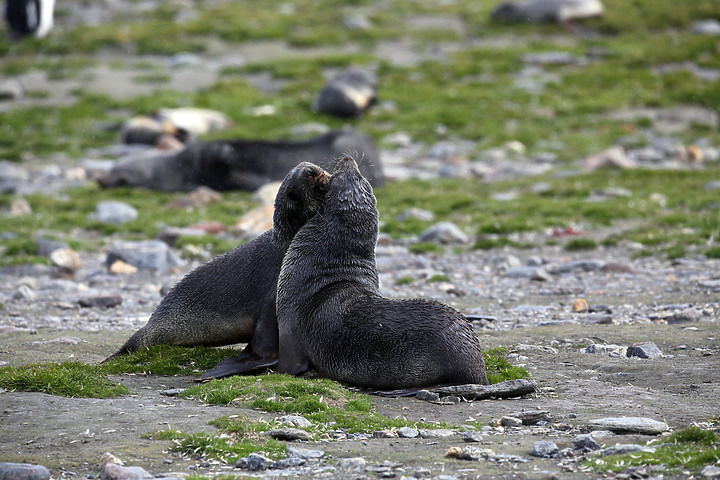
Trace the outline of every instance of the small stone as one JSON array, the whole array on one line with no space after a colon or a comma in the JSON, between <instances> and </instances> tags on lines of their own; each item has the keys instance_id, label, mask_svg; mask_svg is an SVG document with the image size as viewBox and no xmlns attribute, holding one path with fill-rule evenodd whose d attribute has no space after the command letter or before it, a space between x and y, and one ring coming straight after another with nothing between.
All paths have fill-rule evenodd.
<instances>
[{"instance_id":1,"label":"small stone","mask_svg":"<svg viewBox=\"0 0 720 480\"><path fill-rule=\"evenodd\" d=\"M56 266L68 272L75 272L82 266L82 262L78 253L69 248L54 249L50 254L50 261Z\"/></svg>"},{"instance_id":2,"label":"small stone","mask_svg":"<svg viewBox=\"0 0 720 480\"><path fill-rule=\"evenodd\" d=\"M354 457L350 458L343 458L340 463L340 467L344 470L360 470L364 468L367 463L365 459L361 457Z\"/></svg>"},{"instance_id":3,"label":"small stone","mask_svg":"<svg viewBox=\"0 0 720 480\"><path fill-rule=\"evenodd\" d=\"M32 301L36 299L37 293L33 289L26 285L19 285L15 291L13 295L13 299L17 300Z\"/></svg>"},{"instance_id":4,"label":"small stone","mask_svg":"<svg viewBox=\"0 0 720 480\"><path fill-rule=\"evenodd\" d=\"M700 473L700 475L704 477L705 478L720 478L720 467L715 466L711 465L706 465Z\"/></svg>"},{"instance_id":5,"label":"small stone","mask_svg":"<svg viewBox=\"0 0 720 480\"><path fill-rule=\"evenodd\" d=\"M419 238L419 242L435 242L443 244L464 244L469 242L469 237L456 225L450 222L439 222L423 232Z\"/></svg>"},{"instance_id":6,"label":"small stone","mask_svg":"<svg viewBox=\"0 0 720 480\"><path fill-rule=\"evenodd\" d=\"M424 221L431 221L435 218L433 212L417 208L409 208L395 217L398 222L403 222L409 219L416 219Z\"/></svg>"},{"instance_id":7,"label":"small stone","mask_svg":"<svg viewBox=\"0 0 720 480\"><path fill-rule=\"evenodd\" d=\"M310 440L310 434L306 431L295 428L285 428L281 429L276 429L265 432L263 434L279 440L293 441L298 440L306 441Z\"/></svg>"},{"instance_id":8,"label":"small stone","mask_svg":"<svg viewBox=\"0 0 720 480\"><path fill-rule=\"evenodd\" d=\"M522 411L510 414L509 417L513 417L521 420L523 425L536 425L541 422L547 422L551 421L551 417L547 411Z\"/></svg>"},{"instance_id":9,"label":"small stone","mask_svg":"<svg viewBox=\"0 0 720 480\"><path fill-rule=\"evenodd\" d=\"M600 270L605 265L605 261L593 260L577 260L553 266L547 269L552 274L557 275L580 272L591 272Z\"/></svg>"},{"instance_id":10,"label":"small stone","mask_svg":"<svg viewBox=\"0 0 720 480\"><path fill-rule=\"evenodd\" d=\"M79 299L77 303L82 307L89 308L108 308L116 306L122 304L122 297L119 295L97 295L99 296L86 297Z\"/></svg>"},{"instance_id":11,"label":"small stone","mask_svg":"<svg viewBox=\"0 0 720 480\"><path fill-rule=\"evenodd\" d=\"M553 280L551 276L544 268L529 266L521 266L510 268L504 272L503 276L510 278L527 278L534 281L548 281Z\"/></svg>"},{"instance_id":12,"label":"small stone","mask_svg":"<svg viewBox=\"0 0 720 480\"><path fill-rule=\"evenodd\" d=\"M461 437L465 442L470 443L477 443L481 442L485 440L485 436L481 432L475 431L466 431L461 433Z\"/></svg>"},{"instance_id":13,"label":"small stone","mask_svg":"<svg viewBox=\"0 0 720 480\"><path fill-rule=\"evenodd\" d=\"M505 427L521 427L523 423L520 419L508 416L503 416L500 421L500 425L504 426Z\"/></svg>"},{"instance_id":14,"label":"small stone","mask_svg":"<svg viewBox=\"0 0 720 480\"><path fill-rule=\"evenodd\" d=\"M534 442L531 448L530 454L537 457L543 457L548 458L558 453L558 447L553 441L543 440Z\"/></svg>"},{"instance_id":15,"label":"small stone","mask_svg":"<svg viewBox=\"0 0 720 480\"><path fill-rule=\"evenodd\" d=\"M109 268L116 260L121 260L132 265L141 270L149 270L159 272L165 272L176 266L180 263L176 255L172 252L167 244L158 240L147 240L145 241L115 241L110 247L106 259L106 264Z\"/></svg>"},{"instance_id":16,"label":"small stone","mask_svg":"<svg viewBox=\"0 0 720 480\"><path fill-rule=\"evenodd\" d=\"M138 218L138 213L136 209L125 203L117 201L104 201L97 204L94 219L101 223L120 224L126 223L134 220Z\"/></svg>"},{"instance_id":17,"label":"small stone","mask_svg":"<svg viewBox=\"0 0 720 480\"><path fill-rule=\"evenodd\" d=\"M585 434L575 437L573 445L576 450L580 450L586 452L599 450L601 447L597 441L590 435Z\"/></svg>"},{"instance_id":18,"label":"small stone","mask_svg":"<svg viewBox=\"0 0 720 480\"><path fill-rule=\"evenodd\" d=\"M629 169L634 168L636 164L626 153L623 147L619 146L612 146L606 150L586 158L583 163L583 168L586 170L592 171L604 168L610 168Z\"/></svg>"},{"instance_id":19,"label":"small stone","mask_svg":"<svg viewBox=\"0 0 720 480\"><path fill-rule=\"evenodd\" d=\"M27 200L23 198L14 198L11 203L10 210L10 217L21 217L31 215L33 211L32 208Z\"/></svg>"},{"instance_id":20,"label":"small stone","mask_svg":"<svg viewBox=\"0 0 720 480\"><path fill-rule=\"evenodd\" d=\"M403 438L416 438L419 434L418 430L414 428L410 427L402 427L397 430L398 437Z\"/></svg>"},{"instance_id":21,"label":"small stone","mask_svg":"<svg viewBox=\"0 0 720 480\"><path fill-rule=\"evenodd\" d=\"M274 467L281 469L293 468L301 466L305 464L307 460L297 457L292 457L288 458L282 459L275 463Z\"/></svg>"},{"instance_id":22,"label":"small stone","mask_svg":"<svg viewBox=\"0 0 720 480\"><path fill-rule=\"evenodd\" d=\"M211 204L222 200L222 195L206 186L200 186L186 195L174 200L168 204L169 207L190 210L204 207Z\"/></svg>"},{"instance_id":23,"label":"small stone","mask_svg":"<svg viewBox=\"0 0 720 480\"><path fill-rule=\"evenodd\" d=\"M652 435L656 435L664 432L668 430L667 424L663 421L657 421L652 419L640 417L612 417L610 418L595 419L588 422L588 428L591 430L609 430L615 433L634 433Z\"/></svg>"},{"instance_id":24,"label":"small stone","mask_svg":"<svg viewBox=\"0 0 720 480\"><path fill-rule=\"evenodd\" d=\"M420 429L419 434L420 438L427 439L445 438L454 435L454 431L447 429L440 429L424 430Z\"/></svg>"},{"instance_id":25,"label":"small stone","mask_svg":"<svg viewBox=\"0 0 720 480\"><path fill-rule=\"evenodd\" d=\"M174 397L185 391L185 388L172 388L174 389L169 389L161 391L160 390L160 394L166 396L170 397Z\"/></svg>"},{"instance_id":26,"label":"small stone","mask_svg":"<svg viewBox=\"0 0 720 480\"><path fill-rule=\"evenodd\" d=\"M39 237L37 240L37 253L39 256L48 257L54 251L60 249L66 249L70 247L64 242L56 240Z\"/></svg>"},{"instance_id":27,"label":"small stone","mask_svg":"<svg viewBox=\"0 0 720 480\"><path fill-rule=\"evenodd\" d=\"M576 299L573 305L573 312L578 313L587 313L589 308L588 303L585 299L579 298L580 299Z\"/></svg>"},{"instance_id":28,"label":"small stone","mask_svg":"<svg viewBox=\"0 0 720 480\"><path fill-rule=\"evenodd\" d=\"M421 400L429 402L437 402L441 399L440 398L439 394L425 390L421 390L416 393L416 399Z\"/></svg>"},{"instance_id":29,"label":"small stone","mask_svg":"<svg viewBox=\"0 0 720 480\"><path fill-rule=\"evenodd\" d=\"M49 480L51 475L50 471L45 466L25 463L0 463L0 480Z\"/></svg>"},{"instance_id":30,"label":"small stone","mask_svg":"<svg viewBox=\"0 0 720 480\"><path fill-rule=\"evenodd\" d=\"M705 19L703 20L699 20L692 23L691 29L693 33L703 35L709 35L711 36L720 35L720 22L715 19Z\"/></svg>"},{"instance_id":31,"label":"small stone","mask_svg":"<svg viewBox=\"0 0 720 480\"><path fill-rule=\"evenodd\" d=\"M601 451L601 456L616 455L621 455L638 452L642 452L655 453L655 447L649 447L637 444L617 444L606 448Z\"/></svg>"},{"instance_id":32,"label":"small stone","mask_svg":"<svg viewBox=\"0 0 720 480\"><path fill-rule=\"evenodd\" d=\"M398 438L399 436L397 432L393 430L380 430L382 431L377 431L373 433L373 438Z\"/></svg>"},{"instance_id":33,"label":"small stone","mask_svg":"<svg viewBox=\"0 0 720 480\"><path fill-rule=\"evenodd\" d=\"M235 468L245 469L251 471L262 471L266 470L272 466L274 462L270 459L264 456L257 453L251 453L248 457L242 458L235 463Z\"/></svg>"},{"instance_id":34,"label":"small stone","mask_svg":"<svg viewBox=\"0 0 720 480\"><path fill-rule=\"evenodd\" d=\"M584 351L585 353L596 354L617 354L625 356L626 354L626 348L618 345L612 344L592 344L585 348Z\"/></svg>"},{"instance_id":35,"label":"small stone","mask_svg":"<svg viewBox=\"0 0 720 480\"><path fill-rule=\"evenodd\" d=\"M627 357L632 357L648 359L655 358L662 358L663 356L662 352L654 343L650 342L640 343L634 344L628 347L626 353Z\"/></svg>"},{"instance_id":36,"label":"small stone","mask_svg":"<svg viewBox=\"0 0 720 480\"><path fill-rule=\"evenodd\" d=\"M693 322L698 322L698 317L695 311L690 310L675 313L669 317L666 317L665 320L668 324L675 324Z\"/></svg>"},{"instance_id":37,"label":"small stone","mask_svg":"<svg viewBox=\"0 0 720 480\"><path fill-rule=\"evenodd\" d=\"M108 272L112 274L134 274L138 272L137 268L121 260L117 260L112 263L113 264L109 267Z\"/></svg>"},{"instance_id":38,"label":"small stone","mask_svg":"<svg viewBox=\"0 0 720 480\"><path fill-rule=\"evenodd\" d=\"M0 101L13 100L18 100L23 98L25 90L21 82L15 79L9 79L4 81L0 85Z\"/></svg>"},{"instance_id":39,"label":"small stone","mask_svg":"<svg viewBox=\"0 0 720 480\"><path fill-rule=\"evenodd\" d=\"M304 428L312 426L312 424L309 420L304 417L296 415L289 415L278 418L278 420L283 423L291 425L294 427L299 427Z\"/></svg>"}]
</instances>

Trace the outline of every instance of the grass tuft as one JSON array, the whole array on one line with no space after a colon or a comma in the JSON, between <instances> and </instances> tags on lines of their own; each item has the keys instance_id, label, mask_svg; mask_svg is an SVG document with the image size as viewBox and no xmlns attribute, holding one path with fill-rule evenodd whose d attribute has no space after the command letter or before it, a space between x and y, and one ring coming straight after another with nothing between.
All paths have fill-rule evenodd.
<instances>
[{"instance_id":1,"label":"grass tuft","mask_svg":"<svg viewBox=\"0 0 720 480\"><path fill-rule=\"evenodd\" d=\"M0 368L0 387L10 390L41 392L59 396L87 398L112 398L129 392L126 386L116 384L108 379L100 366L83 364L76 362L66 362L58 364L30 364L19 367L6 367Z\"/></svg>"}]
</instances>

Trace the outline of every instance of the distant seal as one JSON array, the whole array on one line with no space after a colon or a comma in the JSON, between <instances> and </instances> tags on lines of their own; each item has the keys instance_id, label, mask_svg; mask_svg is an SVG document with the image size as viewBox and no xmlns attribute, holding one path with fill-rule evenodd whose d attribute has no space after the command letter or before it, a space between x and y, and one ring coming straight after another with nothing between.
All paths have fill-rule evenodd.
<instances>
[{"instance_id":1,"label":"distant seal","mask_svg":"<svg viewBox=\"0 0 720 480\"><path fill-rule=\"evenodd\" d=\"M32 35L38 38L44 38L51 30L54 23L54 8L55 0L6 0L4 15L10 34L11 39L15 41L20 40L24 37Z\"/></svg>"},{"instance_id":2,"label":"distant seal","mask_svg":"<svg viewBox=\"0 0 720 480\"><path fill-rule=\"evenodd\" d=\"M495 21L519 23L523 22L540 23L547 22L566 23L577 19L601 16L604 10L601 0L529 0L524 2L514 1L503 2L496 7L491 14L491 18Z\"/></svg>"},{"instance_id":3,"label":"distant seal","mask_svg":"<svg viewBox=\"0 0 720 480\"><path fill-rule=\"evenodd\" d=\"M360 117L372 105L377 101L377 81L374 74L367 70L356 67L351 67L336 74L327 82L317 95L312 108L318 112L342 118Z\"/></svg>"},{"instance_id":4,"label":"distant seal","mask_svg":"<svg viewBox=\"0 0 720 480\"><path fill-rule=\"evenodd\" d=\"M328 174L313 163L302 162L287 174L276 196L273 229L193 270L172 288L155 309L147 324L135 333L112 357L157 344L220 346L243 342L250 342L243 353L208 376L219 377L273 363L277 353L277 328L275 312L276 283L284 255L294 235L319 209L328 185Z\"/></svg>"},{"instance_id":5,"label":"distant seal","mask_svg":"<svg viewBox=\"0 0 720 480\"><path fill-rule=\"evenodd\" d=\"M282 180L286 172L302 161L312 162L326 169L332 169L337 158L347 153L357 152L363 173L376 186L382 185L384 181L379 155L374 143L369 137L354 129L341 129L304 141L225 140L195 143L178 152L155 152L154 156L146 153L120 160L105 177L98 180L103 187L131 186L166 191L189 191L203 185L218 191L235 190L254 190L269 182Z\"/></svg>"},{"instance_id":6,"label":"distant seal","mask_svg":"<svg viewBox=\"0 0 720 480\"><path fill-rule=\"evenodd\" d=\"M378 233L378 214L372 188L360 173L354 160L348 155L338 162L324 201L317 214L299 230L286 254L278 280L277 317L279 332L278 372L298 375L313 367L322 376L362 387L385 390L474 383L487 384L486 370L479 342L470 323L457 311L439 302L422 299L391 300L380 296L374 250Z\"/></svg>"}]
</instances>

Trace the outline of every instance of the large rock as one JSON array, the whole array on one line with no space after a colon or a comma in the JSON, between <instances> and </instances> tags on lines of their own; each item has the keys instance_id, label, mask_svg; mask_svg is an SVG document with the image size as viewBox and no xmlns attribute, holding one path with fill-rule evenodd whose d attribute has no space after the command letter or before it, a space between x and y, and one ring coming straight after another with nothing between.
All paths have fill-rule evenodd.
<instances>
[{"instance_id":1,"label":"large rock","mask_svg":"<svg viewBox=\"0 0 720 480\"><path fill-rule=\"evenodd\" d=\"M0 480L50 480L51 473L45 466L23 463L0 463Z\"/></svg>"},{"instance_id":2,"label":"large rock","mask_svg":"<svg viewBox=\"0 0 720 480\"><path fill-rule=\"evenodd\" d=\"M177 257L166 243L158 240L151 240L147 241L120 241L116 242L111 245L106 258L106 265L109 269L118 259L137 268L143 270L149 270L159 272L165 272L176 266L180 263Z\"/></svg>"},{"instance_id":3,"label":"large rock","mask_svg":"<svg viewBox=\"0 0 720 480\"><path fill-rule=\"evenodd\" d=\"M647 418L639 417L612 417L590 420L588 423L588 430L608 430L617 433L631 433L651 435L656 435L664 432L668 430L668 425L663 421L659 421Z\"/></svg>"}]
</instances>

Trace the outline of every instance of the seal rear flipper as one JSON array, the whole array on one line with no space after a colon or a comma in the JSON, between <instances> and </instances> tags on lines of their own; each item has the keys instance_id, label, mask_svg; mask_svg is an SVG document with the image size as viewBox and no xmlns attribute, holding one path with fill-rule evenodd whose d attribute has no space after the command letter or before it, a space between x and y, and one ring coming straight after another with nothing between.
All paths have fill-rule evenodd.
<instances>
[{"instance_id":1,"label":"seal rear flipper","mask_svg":"<svg viewBox=\"0 0 720 480\"><path fill-rule=\"evenodd\" d=\"M408 397L416 395L420 390L428 389L425 387L413 387L411 388L400 389L390 390L380 390L368 392L369 395L375 395L385 397Z\"/></svg>"},{"instance_id":2,"label":"seal rear flipper","mask_svg":"<svg viewBox=\"0 0 720 480\"><path fill-rule=\"evenodd\" d=\"M252 372L256 370L274 367L277 365L277 358L263 358L251 353L243 352L234 357L228 358L220 362L214 367L201 376L194 380L198 382L208 381L212 379L216 379L225 378L234 375Z\"/></svg>"}]
</instances>

